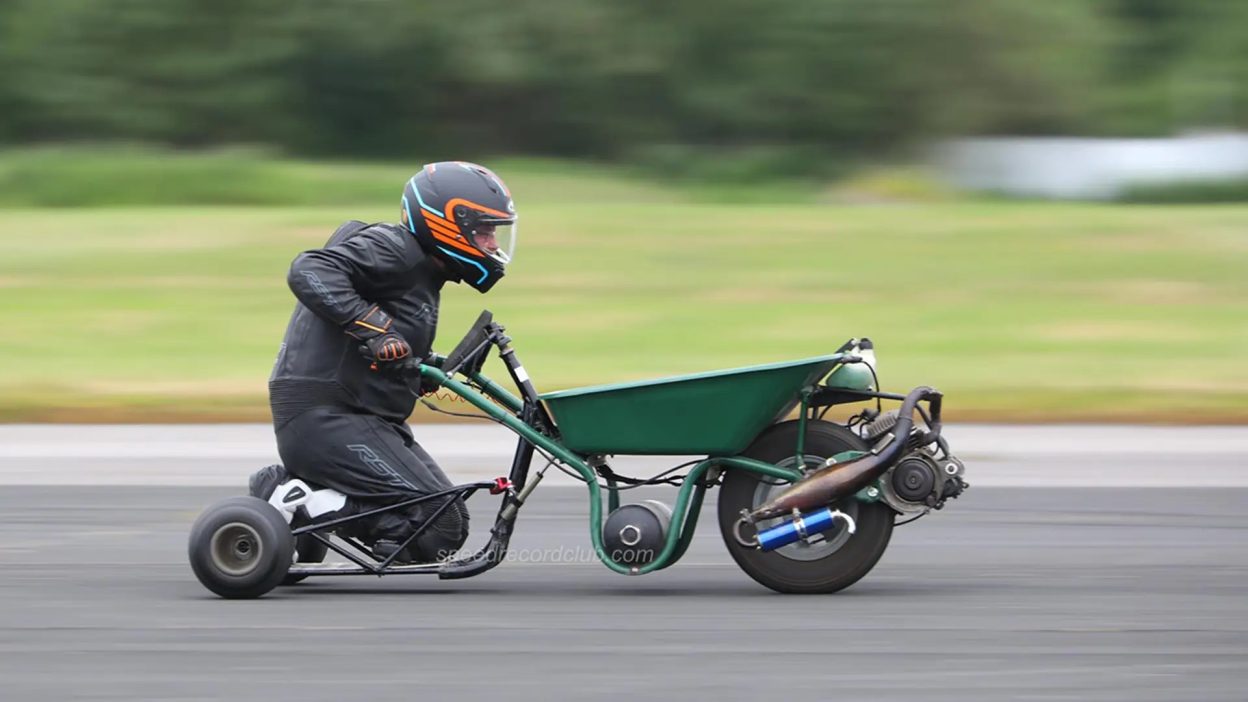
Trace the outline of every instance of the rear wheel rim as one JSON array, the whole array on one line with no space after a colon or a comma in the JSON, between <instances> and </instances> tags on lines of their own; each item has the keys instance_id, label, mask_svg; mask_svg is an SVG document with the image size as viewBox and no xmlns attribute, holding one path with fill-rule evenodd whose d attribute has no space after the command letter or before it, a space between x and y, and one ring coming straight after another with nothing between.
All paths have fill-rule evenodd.
<instances>
[{"instance_id":1,"label":"rear wheel rim","mask_svg":"<svg viewBox=\"0 0 1248 702\"><path fill-rule=\"evenodd\" d=\"M210 544L210 551L214 566L222 572L235 577L247 575L255 570L261 561L263 554L263 545L258 533L252 526L239 522L231 522L220 527L213 533Z\"/></svg>"},{"instance_id":2,"label":"rear wheel rim","mask_svg":"<svg viewBox=\"0 0 1248 702\"><path fill-rule=\"evenodd\" d=\"M843 520L837 520L833 528L817 536L812 536L811 540L800 540L770 552L791 560L806 562L819 560L839 551L849 540L851 536ZM760 476L752 500L751 509L756 509L793 484L784 482L772 482ZM856 521L858 520L858 500L850 498L838 502L832 507L841 511ZM760 521L756 526L758 533L786 521L787 517L778 517L772 519ZM806 470L821 465L825 458L805 454L803 460ZM790 469L796 466L796 457L792 456L776 465Z\"/></svg>"}]
</instances>

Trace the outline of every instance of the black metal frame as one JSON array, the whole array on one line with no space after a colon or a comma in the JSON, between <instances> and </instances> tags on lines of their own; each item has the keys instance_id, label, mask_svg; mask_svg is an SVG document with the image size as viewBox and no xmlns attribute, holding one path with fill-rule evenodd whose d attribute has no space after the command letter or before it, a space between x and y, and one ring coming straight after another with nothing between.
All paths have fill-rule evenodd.
<instances>
[{"instance_id":1,"label":"black metal frame","mask_svg":"<svg viewBox=\"0 0 1248 702\"><path fill-rule=\"evenodd\" d=\"M821 386L812 393L809 400L809 406L818 407L867 401L875 399L881 399L899 401L904 401L906 396L894 393L885 392Z\"/></svg>"},{"instance_id":2,"label":"black metal frame","mask_svg":"<svg viewBox=\"0 0 1248 702\"><path fill-rule=\"evenodd\" d=\"M356 565L361 570L346 570L313 564L294 564L289 572L293 575L328 575L417 573L436 574L443 579L470 577L498 565L505 557L516 512L523 503L521 495L527 483L535 448L531 441L519 436L506 485L495 481L469 483L322 523L306 525L291 531L295 537L309 534ZM396 557L421 534L457 499L467 500L480 489L504 495L489 540L483 548L471 556L453 561L416 565L394 564ZM486 310L443 363L443 371L448 375L460 371L471 374L479 371L492 345L496 345L512 379L521 392L522 408L516 415L525 424L544 434L553 435L555 431L553 422L544 408L532 383L517 372L520 366L503 327L493 322L490 313ZM379 560L368 547L354 539L339 537L358 552L372 559L371 563L334 542L325 532L347 523L447 496L451 496L388 557Z\"/></svg>"},{"instance_id":3,"label":"black metal frame","mask_svg":"<svg viewBox=\"0 0 1248 702\"><path fill-rule=\"evenodd\" d=\"M845 404L850 404L877 399L905 402L908 396L888 392L827 387L823 386L814 391L810 396L808 405L812 413L816 408ZM930 398L924 398L928 405L927 411L916 403L915 407L929 427L925 433L926 443L935 442L948 454L948 445L941 433L943 424L942 417L942 406L943 396L939 393L934 393Z\"/></svg>"},{"instance_id":4,"label":"black metal frame","mask_svg":"<svg viewBox=\"0 0 1248 702\"><path fill-rule=\"evenodd\" d=\"M479 482L454 487L446 490L421 496L349 516L293 529L291 534L296 538L305 534L310 534L329 548L367 570L379 575L384 573L397 556L421 534L457 499L467 499L479 489L490 489L496 487L494 482ZM367 547L351 538L344 538L352 547L373 558L373 563L366 562L334 543L320 532L354 521L390 511L404 508L447 496L453 496L453 499L448 499L390 555L384 559L378 560Z\"/></svg>"}]
</instances>

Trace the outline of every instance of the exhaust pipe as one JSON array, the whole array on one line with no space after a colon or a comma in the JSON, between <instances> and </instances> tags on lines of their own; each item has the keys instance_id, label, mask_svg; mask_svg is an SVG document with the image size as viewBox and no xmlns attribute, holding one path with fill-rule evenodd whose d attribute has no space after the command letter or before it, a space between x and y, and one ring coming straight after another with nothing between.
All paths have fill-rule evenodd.
<instances>
[{"instance_id":1,"label":"exhaust pipe","mask_svg":"<svg viewBox=\"0 0 1248 702\"><path fill-rule=\"evenodd\" d=\"M854 519L843 512L825 507L814 512L803 514L795 514L793 519L758 533L756 546L763 551L770 551L800 540L806 540L815 535L831 530L838 519L845 523L847 531L851 535L856 532L856 523Z\"/></svg>"},{"instance_id":2,"label":"exhaust pipe","mask_svg":"<svg viewBox=\"0 0 1248 702\"><path fill-rule=\"evenodd\" d=\"M824 506L850 495L867 486L885 472L910 448L926 445L937 439L941 429L940 412L942 395L931 387L921 386L910 391L902 403L897 424L869 455L841 464L827 464L803 478L772 500L743 516L744 520L751 523L797 512L801 513L816 507ZM918 402L928 399L931 410L931 428L915 441L909 440L913 425L913 414Z\"/></svg>"}]
</instances>

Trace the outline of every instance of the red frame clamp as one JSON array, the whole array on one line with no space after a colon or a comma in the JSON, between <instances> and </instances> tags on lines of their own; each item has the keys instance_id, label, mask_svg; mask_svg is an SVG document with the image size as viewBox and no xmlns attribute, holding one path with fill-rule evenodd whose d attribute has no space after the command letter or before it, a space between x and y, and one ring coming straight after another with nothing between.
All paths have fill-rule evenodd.
<instances>
[{"instance_id":1,"label":"red frame clamp","mask_svg":"<svg viewBox=\"0 0 1248 702\"><path fill-rule=\"evenodd\" d=\"M499 477L494 480L494 485L489 490L491 495L497 495L508 491L513 488L513 483L508 477Z\"/></svg>"}]
</instances>

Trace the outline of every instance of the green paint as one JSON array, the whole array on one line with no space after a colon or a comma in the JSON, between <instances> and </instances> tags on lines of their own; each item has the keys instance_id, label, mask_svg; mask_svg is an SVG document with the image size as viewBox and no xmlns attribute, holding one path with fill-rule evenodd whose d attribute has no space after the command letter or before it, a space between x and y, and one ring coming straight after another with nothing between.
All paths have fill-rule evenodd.
<instances>
[{"instance_id":1,"label":"green paint","mask_svg":"<svg viewBox=\"0 0 1248 702\"><path fill-rule=\"evenodd\" d=\"M853 499L866 503L872 503L880 501L882 497L882 493L879 487L879 482L878 480L863 488L853 495Z\"/></svg>"},{"instance_id":2,"label":"green paint","mask_svg":"<svg viewBox=\"0 0 1248 702\"><path fill-rule=\"evenodd\" d=\"M608 502L608 513L613 512L620 507L620 500L618 484L614 477L607 478Z\"/></svg>"},{"instance_id":3,"label":"green paint","mask_svg":"<svg viewBox=\"0 0 1248 702\"><path fill-rule=\"evenodd\" d=\"M812 393L812 388L806 387L801 390L800 397L800 405L798 417L798 427L795 454L794 453L795 463L799 465L803 463L807 423L808 419L808 405L809 399Z\"/></svg>"},{"instance_id":4,"label":"green paint","mask_svg":"<svg viewBox=\"0 0 1248 702\"><path fill-rule=\"evenodd\" d=\"M574 452L536 431L468 385L448 376L439 369L431 366L421 366L421 374L436 380L468 402L564 463L578 473L586 483L589 494L589 520L591 543L600 560L610 569L620 574L644 574L670 566L683 556L691 541L706 488L700 484L705 472L714 466L745 470L792 482L802 477L800 472L744 457L729 457L709 458L696 464L689 472L679 489L672 516L672 524L681 526L669 529L663 549L653 561L638 568L616 563L607 556L602 539L602 496L595 471Z\"/></svg>"},{"instance_id":5,"label":"green paint","mask_svg":"<svg viewBox=\"0 0 1248 702\"><path fill-rule=\"evenodd\" d=\"M684 526L680 530L680 537L675 550L669 560L662 565L660 569L668 567L676 562L684 555L692 541L696 529L701 507L708 488L698 485L693 492ZM675 530L677 525L674 521L672 527L668 530Z\"/></svg>"},{"instance_id":6,"label":"green paint","mask_svg":"<svg viewBox=\"0 0 1248 702\"><path fill-rule=\"evenodd\" d=\"M598 386L545 394L541 396L558 424L566 446L583 454L660 455L692 455L731 456L743 450L762 430L794 407L802 389L824 376L839 360L841 355L828 355L808 359L637 382Z\"/></svg>"},{"instance_id":7,"label":"green paint","mask_svg":"<svg viewBox=\"0 0 1248 702\"><path fill-rule=\"evenodd\" d=\"M842 364L828 377L824 384L829 387L857 390L874 390L874 379L866 363Z\"/></svg>"},{"instance_id":8,"label":"green paint","mask_svg":"<svg viewBox=\"0 0 1248 702\"><path fill-rule=\"evenodd\" d=\"M468 377L480 386L485 394L513 412L519 413L523 407L523 402L508 391L503 387L479 372L471 373Z\"/></svg>"},{"instance_id":9,"label":"green paint","mask_svg":"<svg viewBox=\"0 0 1248 702\"><path fill-rule=\"evenodd\" d=\"M847 450L833 455L830 459L838 463L844 463L852 461L864 456L868 455L869 452L856 450Z\"/></svg>"}]
</instances>

